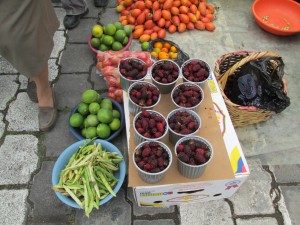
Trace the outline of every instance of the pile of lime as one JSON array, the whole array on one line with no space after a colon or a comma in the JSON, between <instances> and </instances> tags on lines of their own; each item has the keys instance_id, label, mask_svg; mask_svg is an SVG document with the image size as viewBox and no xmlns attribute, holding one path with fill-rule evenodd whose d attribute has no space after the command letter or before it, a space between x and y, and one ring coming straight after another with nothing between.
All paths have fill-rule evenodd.
<instances>
[{"instance_id":1,"label":"pile of lime","mask_svg":"<svg viewBox=\"0 0 300 225\"><path fill-rule=\"evenodd\" d=\"M92 89L88 89L82 93L82 100L77 106L77 111L71 115L69 121L71 126L80 130L82 137L91 139L94 138L106 139L110 137L112 133L118 130L121 126L121 116L119 111L115 108L111 99L107 98L102 98L100 94L96 91Z\"/></svg>"},{"instance_id":2,"label":"pile of lime","mask_svg":"<svg viewBox=\"0 0 300 225\"><path fill-rule=\"evenodd\" d=\"M103 51L109 50L118 51L125 47L128 43L129 39L129 37L132 33L132 27L128 25L123 26L118 20L117 22L113 23L106 24L106 25L102 27L101 25L97 24L93 26L91 33L92 33L91 46L96 49Z\"/></svg>"}]
</instances>

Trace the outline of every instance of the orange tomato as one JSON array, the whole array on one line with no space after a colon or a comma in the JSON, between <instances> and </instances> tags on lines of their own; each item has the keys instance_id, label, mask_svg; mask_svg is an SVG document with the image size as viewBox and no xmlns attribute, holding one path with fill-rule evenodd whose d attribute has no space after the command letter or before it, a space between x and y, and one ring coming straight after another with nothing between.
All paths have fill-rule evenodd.
<instances>
[{"instance_id":1,"label":"orange tomato","mask_svg":"<svg viewBox=\"0 0 300 225\"><path fill-rule=\"evenodd\" d=\"M134 7L135 5L135 8L142 10L144 10L146 7L146 5L144 1L136 1Z\"/></svg>"},{"instance_id":2,"label":"orange tomato","mask_svg":"<svg viewBox=\"0 0 300 225\"><path fill-rule=\"evenodd\" d=\"M136 22L138 24L143 24L144 23L146 18L144 13L142 13L137 17Z\"/></svg>"},{"instance_id":3,"label":"orange tomato","mask_svg":"<svg viewBox=\"0 0 300 225\"><path fill-rule=\"evenodd\" d=\"M173 4L173 0L166 0L163 5L163 9L167 10L171 8Z\"/></svg>"},{"instance_id":4,"label":"orange tomato","mask_svg":"<svg viewBox=\"0 0 300 225\"><path fill-rule=\"evenodd\" d=\"M168 29L169 32L172 33L176 32L177 29L175 25L173 24L171 24Z\"/></svg>"},{"instance_id":5,"label":"orange tomato","mask_svg":"<svg viewBox=\"0 0 300 225\"><path fill-rule=\"evenodd\" d=\"M145 3L146 8L149 9L150 9L153 4L154 3L150 0L146 0Z\"/></svg>"},{"instance_id":6,"label":"orange tomato","mask_svg":"<svg viewBox=\"0 0 300 225\"><path fill-rule=\"evenodd\" d=\"M205 30L205 25L202 21L198 21L194 23L196 29L201 30Z\"/></svg>"},{"instance_id":7,"label":"orange tomato","mask_svg":"<svg viewBox=\"0 0 300 225\"><path fill-rule=\"evenodd\" d=\"M189 10L187 6L181 5L179 8L180 13L185 14L187 14Z\"/></svg>"},{"instance_id":8,"label":"orange tomato","mask_svg":"<svg viewBox=\"0 0 300 225\"><path fill-rule=\"evenodd\" d=\"M158 58L161 59L169 59L169 54L165 52L159 52L158 54Z\"/></svg>"},{"instance_id":9,"label":"orange tomato","mask_svg":"<svg viewBox=\"0 0 300 225\"><path fill-rule=\"evenodd\" d=\"M160 29L158 32L158 38L165 38L166 34L166 30L164 29Z\"/></svg>"},{"instance_id":10,"label":"orange tomato","mask_svg":"<svg viewBox=\"0 0 300 225\"><path fill-rule=\"evenodd\" d=\"M194 23L190 22L187 24L187 29L192 30L195 28Z\"/></svg>"},{"instance_id":11,"label":"orange tomato","mask_svg":"<svg viewBox=\"0 0 300 225\"><path fill-rule=\"evenodd\" d=\"M169 51L167 48L163 47L162 49L161 47L161 52L165 52L168 53Z\"/></svg>"},{"instance_id":12,"label":"orange tomato","mask_svg":"<svg viewBox=\"0 0 300 225\"><path fill-rule=\"evenodd\" d=\"M178 27L178 32L182 33L183 32L186 30L186 24L184 23L180 23Z\"/></svg>"},{"instance_id":13,"label":"orange tomato","mask_svg":"<svg viewBox=\"0 0 300 225\"><path fill-rule=\"evenodd\" d=\"M160 5L158 1L154 1L152 5L153 12L159 9Z\"/></svg>"},{"instance_id":14,"label":"orange tomato","mask_svg":"<svg viewBox=\"0 0 300 225\"><path fill-rule=\"evenodd\" d=\"M179 17L181 23L183 23L187 24L189 21L189 17L185 14L180 14Z\"/></svg>"},{"instance_id":15,"label":"orange tomato","mask_svg":"<svg viewBox=\"0 0 300 225\"><path fill-rule=\"evenodd\" d=\"M201 15L204 16L206 15L206 2L200 2L198 7L198 11L199 10Z\"/></svg>"},{"instance_id":16,"label":"orange tomato","mask_svg":"<svg viewBox=\"0 0 300 225\"><path fill-rule=\"evenodd\" d=\"M153 48L157 48L161 49L163 47L163 43L158 41L159 42L155 42L153 46L155 47Z\"/></svg>"},{"instance_id":17,"label":"orange tomato","mask_svg":"<svg viewBox=\"0 0 300 225\"><path fill-rule=\"evenodd\" d=\"M171 15L170 11L166 10L162 10L162 17L166 20L170 20L171 19Z\"/></svg>"},{"instance_id":18,"label":"orange tomato","mask_svg":"<svg viewBox=\"0 0 300 225\"><path fill-rule=\"evenodd\" d=\"M153 21L157 21L161 18L162 14L162 12L159 8L158 10L154 11L153 16Z\"/></svg>"},{"instance_id":19,"label":"orange tomato","mask_svg":"<svg viewBox=\"0 0 300 225\"><path fill-rule=\"evenodd\" d=\"M147 29L145 30L144 30L143 34L146 34L151 35L152 32L153 34L153 30L151 29Z\"/></svg>"},{"instance_id":20,"label":"orange tomato","mask_svg":"<svg viewBox=\"0 0 300 225\"><path fill-rule=\"evenodd\" d=\"M139 38L139 40L141 43L146 42L150 40L150 35L148 34L144 34L146 33L142 34Z\"/></svg>"},{"instance_id":21,"label":"orange tomato","mask_svg":"<svg viewBox=\"0 0 300 225\"><path fill-rule=\"evenodd\" d=\"M134 17L130 15L128 17L127 15L127 20L129 24L135 24L136 21L135 17Z\"/></svg>"},{"instance_id":22,"label":"orange tomato","mask_svg":"<svg viewBox=\"0 0 300 225\"><path fill-rule=\"evenodd\" d=\"M214 31L216 27L215 26L213 23L209 22L210 23L205 23L205 29L209 31Z\"/></svg>"},{"instance_id":23,"label":"orange tomato","mask_svg":"<svg viewBox=\"0 0 300 225\"><path fill-rule=\"evenodd\" d=\"M162 28L163 27L165 26L166 22L167 21L163 18L160 18L160 19L157 23L158 26Z\"/></svg>"},{"instance_id":24,"label":"orange tomato","mask_svg":"<svg viewBox=\"0 0 300 225\"><path fill-rule=\"evenodd\" d=\"M152 21L154 20L147 20L144 24L144 28L147 29L152 29L155 25L156 24Z\"/></svg>"},{"instance_id":25,"label":"orange tomato","mask_svg":"<svg viewBox=\"0 0 300 225\"><path fill-rule=\"evenodd\" d=\"M172 45L168 42L164 42L163 47L164 48L168 49L169 50L170 49Z\"/></svg>"},{"instance_id":26,"label":"orange tomato","mask_svg":"<svg viewBox=\"0 0 300 225\"><path fill-rule=\"evenodd\" d=\"M181 5L181 1L179 0L174 0L173 3L174 8L175 7L179 7Z\"/></svg>"},{"instance_id":27,"label":"orange tomato","mask_svg":"<svg viewBox=\"0 0 300 225\"><path fill-rule=\"evenodd\" d=\"M120 4L120 6L119 4L116 8L116 11L120 13L121 12L126 8L124 6Z\"/></svg>"},{"instance_id":28,"label":"orange tomato","mask_svg":"<svg viewBox=\"0 0 300 225\"><path fill-rule=\"evenodd\" d=\"M189 13L190 12L195 14L197 10L197 6L194 4L192 4L189 9Z\"/></svg>"},{"instance_id":29,"label":"orange tomato","mask_svg":"<svg viewBox=\"0 0 300 225\"><path fill-rule=\"evenodd\" d=\"M189 17L189 21L194 23L195 21L196 23L197 19L195 15L196 14L191 13L187 13L188 17Z\"/></svg>"},{"instance_id":30,"label":"orange tomato","mask_svg":"<svg viewBox=\"0 0 300 225\"><path fill-rule=\"evenodd\" d=\"M209 13L209 14L206 15L206 19L207 18L211 21L212 21L216 18L215 17L214 15Z\"/></svg>"},{"instance_id":31,"label":"orange tomato","mask_svg":"<svg viewBox=\"0 0 300 225\"><path fill-rule=\"evenodd\" d=\"M138 29L135 29L133 33L133 38L137 39L140 38L140 37L143 33L144 29L142 28Z\"/></svg>"},{"instance_id":32,"label":"orange tomato","mask_svg":"<svg viewBox=\"0 0 300 225\"><path fill-rule=\"evenodd\" d=\"M153 40L157 39L157 32L152 32L150 36L150 39Z\"/></svg>"},{"instance_id":33,"label":"orange tomato","mask_svg":"<svg viewBox=\"0 0 300 225\"><path fill-rule=\"evenodd\" d=\"M205 17L200 20L204 23L209 23L211 21L206 17Z\"/></svg>"},{"instance_id":34,"label":"orange tomato","mask_svg":"<svg viewBox=\"0 0 300 225\"><path fill-rule=\"evenodd\" d=\"M215 7L212 5L207 5L206 8L207 8L207 12L211 14L214 14L215 10Z\"/></svg>"},{"instance_id":35,"label":"orange tomato","mask_svg":"<svg viewBox=\"0 0 300 225\"><path fill-rule=\"evenodd\" d=\"M142 11L139 9L136 8L131 10L130 11L131 16L135 17L135 18L140 15Z\"/></svg>"},{"instance_id":36,"label":"orange tomato","mask_svg":"<svg viewBox=\"0 0 300 225\"><path fill-rule=\"evenodd\" d=\"M172 15L178 15L179 13L179 9L178 8L173 6L172 8L171 6L171 10L170 10Z\"/></svg>"},{"instance_id":37,"label":"orange tomato","mask_svg":"<svg viewBox=\"0 0 300 225\"><path fill-rule=\"evenodd\" d=\"M133 4L133 0L124 0L123 3L124 6L129 6Z\"/></svg>"},{"instance_id":38,"label":"orange tomato","mask_svg":"<svg viewBox=\"0 0 300 225\"><path fill-rule=\"evenodd\" d=\"M158 32L161 28L160 27L156 25L157 26L155 26L152 28L154 32Z\"/></svg>"}]
</instances>

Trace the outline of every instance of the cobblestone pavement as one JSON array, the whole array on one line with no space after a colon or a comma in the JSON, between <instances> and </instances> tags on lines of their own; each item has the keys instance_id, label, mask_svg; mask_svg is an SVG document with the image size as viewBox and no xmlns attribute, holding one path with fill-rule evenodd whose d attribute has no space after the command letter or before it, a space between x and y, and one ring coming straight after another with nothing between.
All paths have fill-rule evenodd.
<instances>
[{"instance_id":1,"label":"cobblestone pavement","mask_svg":"<svg viewBox=\"0 0 300 225\"><path fill-rule=\"evenodd\" d=\"M217 29L214 33L193 31L177 35L168 35L167 39L172 40L180 45L192 57L205 58L212 67L220 55L240 49L257 51L268 50L280 52L285 60L289 89L292 105L279 115L264 123L237 129L237 133L247 159L251 172L249 179L231 198L201 203L161 208L149 207L143 208L136 205L131 188L128 189L126 180L117 196L97 211L93 211L88 220L82 211L68 207L59 200L51 189L51 172L56 159L65 148L76 141L68 129L68 118L72 108L78 101L83 90L93 88L105 93L107 89L104 81L97 75L95 56L87 47L87 38L93 25L98 21L104 24L118 19L115 11L116 1L109 1L108 8L94 8L92 1L88 1L90 12L82 19L77 29L66 31L61 23L65 13L59 1L52 1L61 24L54 37L55 47L49 60L50 72L50 82L54 85L58 100L59 116L56 126L50 132L44 133L38 131L38 106L30 101L26 93L27 79L16 70L0 56L0 200L0 225L52 225L125 224L144 225L152 224L169 225L213 224L236 225L279 225L300 224L299 208L300 203L299 122L300 95L298 90L300 83L298 77L300 69L299 60L300 36L279 37L269 34L258 28L253 19L251 12L252 1L215 0L211 2L217 6ZM127 150L126 133L112 142L126 154ZM139 45L135 40L130 50L140 50Z\"/></svg>"}]
</instances>

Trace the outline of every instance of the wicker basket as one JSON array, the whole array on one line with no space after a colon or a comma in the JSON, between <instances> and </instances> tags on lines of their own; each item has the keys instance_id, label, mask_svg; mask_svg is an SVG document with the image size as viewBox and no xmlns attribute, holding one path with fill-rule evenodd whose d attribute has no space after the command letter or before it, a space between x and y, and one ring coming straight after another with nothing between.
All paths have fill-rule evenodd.
<instances>
[{"instance_id":1,"label":"wicker basket","mask_svg":"<svg viewBox=\"0 0 300 225\"><path fill-rule=\"evenodd\" d=\"M217 60L215 64L215 68L214 72L222 93L223 97L231 118L232 122L235 127L238 127L257 123L268 120L274 113L274 112L261 109L257 108L254 106L242 106L234 103L230 101L224 92L228 77L235 74L239 74L241 66L252 60L268 56L273 56L278 57L279 55L273 52L257 52L239 51L237 52L229 53L222 56ZM287 92L286 83L283 79L284 87ZM272 66L276 69L277 63Z\"/></svg>"}]
</instances>

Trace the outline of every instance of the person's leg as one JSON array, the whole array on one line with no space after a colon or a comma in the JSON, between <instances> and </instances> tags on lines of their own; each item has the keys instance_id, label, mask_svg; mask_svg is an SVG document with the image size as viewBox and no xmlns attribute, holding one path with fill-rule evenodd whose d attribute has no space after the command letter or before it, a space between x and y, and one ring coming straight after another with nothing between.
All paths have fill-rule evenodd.
<instances>
[{"instance_id":1,"label":"person's leg","mask_svg":"<svg viewBox=\"0 0 300 225\"><path fill-rule=\"evenodd\" d=\"M64 8L66 12L66 16L65 16L63 21L65 28L70 29L72 29L79 25L80 19L80 18L87 14L89 12L88 7L85 1L86 0L61 0L63 8Z\"/></svg>"},{"instance_id":2,"label":"person's leg","mask_svg":"<svg viewBox=\"0 0 300 225\"><path fill-rule=\"evenodd\" d=\"M53 88L50 87L48 79L48 65L46 65L43 70L39 75L30 78L35 82L36 86L36 89L38 101L39 109L39 113L38 117L39 121L39 129L42 131L47 131L51 129L54 125L56 121L57 117L57 111L56 107L55 96Z\"/></svg>"},{"instance_id":3,"label":"person's leg","mask_svg":"<svg viewBox=\"0 0 300 225\"><path fill-rule=\"evenodd\" d=\"M51 88L49 84L48 77L48 65L46 65L43 70L39 75L32 77L31 76L31 80L35 82L38 100L39 107L53 107L52 89Z\"/></svg>"}]
</instances>

